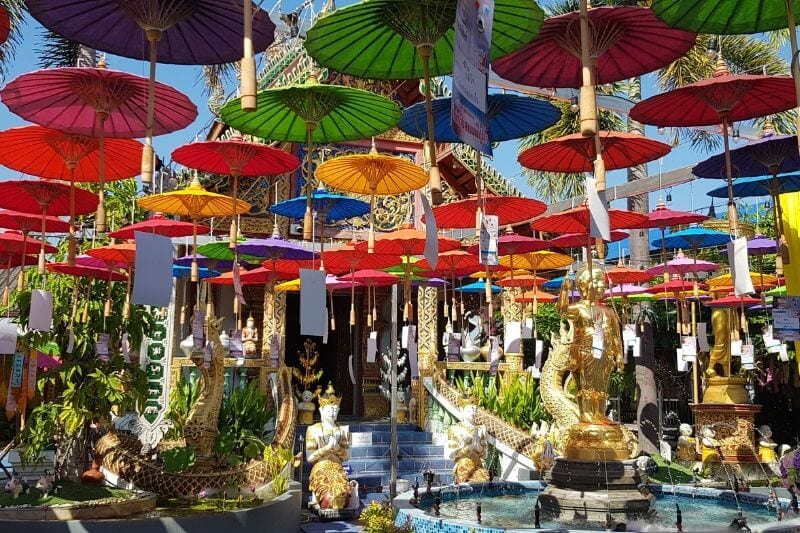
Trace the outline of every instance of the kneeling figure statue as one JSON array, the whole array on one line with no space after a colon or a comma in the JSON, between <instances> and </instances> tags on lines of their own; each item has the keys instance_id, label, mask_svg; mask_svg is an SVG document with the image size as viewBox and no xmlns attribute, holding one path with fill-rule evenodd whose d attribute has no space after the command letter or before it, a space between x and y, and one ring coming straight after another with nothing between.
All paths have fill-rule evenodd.
<instances>
[{"instance_id":1,"label":"kneeling figure statue","mask_svg":"<svg viewBox=\"0 0 800 533\"><path fill-rule=\"evenodd\" d=\"M462 406L463 421L450 427L448 431L448 444L446 453L449 459L455 461L453 469L453 482L458 483L484 482L489 481L489 473L482 463L488 452L486 428L475 423L475 416L477 412L477 406L470 400L465 400Z\"/></svg>"}]
</instances>

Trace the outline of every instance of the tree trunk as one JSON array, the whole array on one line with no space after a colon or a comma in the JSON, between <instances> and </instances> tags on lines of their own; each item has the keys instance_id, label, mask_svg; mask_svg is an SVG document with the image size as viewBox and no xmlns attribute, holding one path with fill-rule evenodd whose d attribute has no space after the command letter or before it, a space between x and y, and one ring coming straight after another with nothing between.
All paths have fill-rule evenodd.
<instances>
[{"instance_id":1,"label":"tree trunk","mask_svg":"<svg viewBox=\"0 0 800 533\"><path fill-rule=\"evenodd\" d=\"M657 390L654 374L654 348L652 326L646 317L638 333L642 338L641 353L636 363L636 379L638 391L637 420L639 431L639 446L642 451L650 453L658 452L658 419ZM649 263L649 232L645 230L631 230L630 235L630 265L635 268L646 268ZM648 214L649 210L649 194L628 197L627 210ZM636 77L628 81L628 98L635 103L641 101L641 78ZM647 177L647 165L640 165L628 169L627 179L629 182ZM628 118L628 132L644 134L643 125Z\"/></svg>"}]
</instances>

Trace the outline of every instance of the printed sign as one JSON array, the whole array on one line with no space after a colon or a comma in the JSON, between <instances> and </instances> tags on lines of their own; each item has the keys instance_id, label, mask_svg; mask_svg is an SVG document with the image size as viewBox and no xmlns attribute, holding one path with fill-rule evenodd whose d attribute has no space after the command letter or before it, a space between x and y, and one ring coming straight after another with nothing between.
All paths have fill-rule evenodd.
<instances>
[{"instance_id":1,"label":"printed sign","mask_svg":"<svg viewBox=\"0 0 800 533\"><path fill-rule=\"evenodd\" d=\"M483 215L482 218L479 244L480 260L481 264L488 266L494 266L498 265L498 244L499 220L496 215Z\"/></svg>"}]
</instances>

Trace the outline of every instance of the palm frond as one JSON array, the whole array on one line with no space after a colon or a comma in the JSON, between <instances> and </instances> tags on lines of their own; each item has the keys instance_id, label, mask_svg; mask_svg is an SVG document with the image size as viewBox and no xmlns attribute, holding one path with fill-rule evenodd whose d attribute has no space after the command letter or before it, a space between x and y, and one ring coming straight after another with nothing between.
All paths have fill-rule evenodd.
<instances>
[{"instance_id":1,"label":"palm frond","mask_svg":"<svg viewBox=\"0 0 800 533\"><path fill-rule=\"evenodd\" d=\"M44 30L41 34L41 43L37 45L36 50L38 57L38 66L45 69L50 68L70 67L77 66L80 55L81 46L77 43L69 40L49 30Z\"/></svg>"},{"instance_id":2,"label":"palm frond","mask_svg":"<svg viewBox=\"0 0 800 533\"><path fill-rule=\"evenodd\" d=\"M16 51L22 40L22 30L24 26L25 7L23 0L0 0L0 4L8 11L10 24L10 31L8 39L0 47L0 78L4 81L9 71L9 68L15 57Z\"/></svg>"}]
</instances>

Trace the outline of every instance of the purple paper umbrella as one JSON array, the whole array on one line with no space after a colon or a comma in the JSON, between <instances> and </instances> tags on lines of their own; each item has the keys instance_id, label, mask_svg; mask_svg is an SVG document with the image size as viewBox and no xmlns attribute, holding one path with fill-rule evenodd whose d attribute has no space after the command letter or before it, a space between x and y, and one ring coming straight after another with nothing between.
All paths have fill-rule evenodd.
<instances>
[{"instance_id":1,"label":"purple paper umbrella","mask_svg":"<svg viewBox=\"0 0 800 533\"><path fill-rule=\"evenodd\" d=\"M316 253L290 241L276 237L262 239L253 239L243 242L237 246L237 250L241 253L247 255L264 258L267 260L276 261L281 259L296 260L310 260L319 257Z\"/></svg>"},{"instance_id":2,"label":"purple paper umbrella","mask_svg":"<svg viewBox=\"0 0 800 533\"><path fill-rule=\"evenodd\" d=\"M769 238L762 235L758 235L748 241L747 244L748 254L752 256L761 256L776 253L777 248L775 239Z\"/></svg>"}]
</instances>

